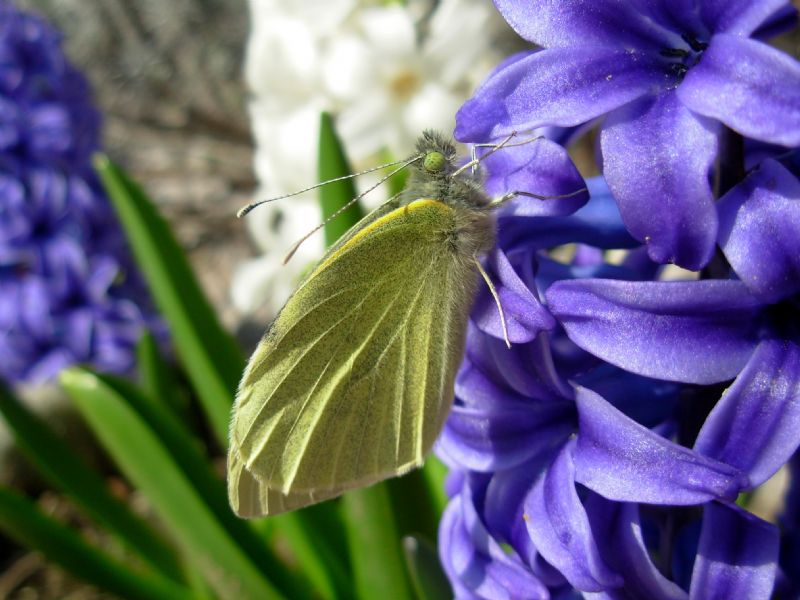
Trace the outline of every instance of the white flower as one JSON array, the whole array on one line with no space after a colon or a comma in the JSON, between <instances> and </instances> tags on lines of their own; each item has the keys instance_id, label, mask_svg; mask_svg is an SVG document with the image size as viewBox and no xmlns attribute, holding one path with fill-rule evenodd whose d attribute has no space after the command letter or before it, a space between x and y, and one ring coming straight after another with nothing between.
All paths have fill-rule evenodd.
<instances>
[{"instance_id":1,"label":"white flower","mask_svg":"<svg viewBox=\"0 0 800 600\"><path fill-rule=\"evenodd\" d=\"M489 69L506 55L497 40L515 38L488 0L411 0L405 4L376 5L366 0L250 0L252 27L246 58L246 78L252 94L250 110L256 147L255 170L261 185L254 199L279 196L313 185L315 181L319 119L322 110L336 115L336 125L355 170L376 166L388 155L398 159L410 154L417 136L426 128L452 132L456 111ZM246 217L249 230L262 256L241 266L234 277L232 295L235 307L246 313L266 304L275 313L297 284L300 277L323 252L323 235L312 236L285 267L282 259L294 243L321 222L314 192L261 206ZM364 200L370 209L385 198L385 190L377 190ZM357 186L363 191L378 180L379 174L360 177Z\"/></svg>"}]
</instances>

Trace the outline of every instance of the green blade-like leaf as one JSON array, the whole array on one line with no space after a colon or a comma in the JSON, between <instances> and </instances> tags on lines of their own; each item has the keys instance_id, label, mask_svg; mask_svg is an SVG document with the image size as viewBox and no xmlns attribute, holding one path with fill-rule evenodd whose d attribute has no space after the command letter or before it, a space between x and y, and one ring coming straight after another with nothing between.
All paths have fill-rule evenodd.
<instances>
[{"instance_id":1,"label":"green blade-like leaf","mask_svg":"<svg viewBox=\"0 0 800 600\"><path fill-rule=\"evenodd\" d=\"M292 597L298 597L308 593L308 586L304 581L293 577L291 572L275 557L271 549L248 522L236 517L229 506L224 482L214 473L207 456L202 452L200 444L163 403L155 401L127 380L112 376L96 375L97 379L133 407L168 451L184 475L189 479L196 491L241 549L275 582L276 586Z\"/></svg>"},{"instance_id":2,"label":"green blade-like leaf","mask_svg":"<svg viewBox=\"0 0 800 600\"><path fill-rule=\"evenodd\" d=\"M222 447L226 446L229 417L235 391L244 366L243 358L233 339L224 331L194 276L186 258L167 225L143 191L106 157L101 155L95 158L95 166L117 212L140 268L146 277L157 305L168 321L176 349L200 399L213 430Z\"/></svg>"},{"instance_id":3,"label":"green blade-like leaf","mask_svg":"<svg viewBox=\"0 0 800 600\"><path fill-rule=\"evenodd\" d=\"M144 331L136 345L137 369L142 388L149 397L170 407L173 413L183 419L187 419L189 407L188 397L180 392L171 368L163 358L154 337L149 331Z\"/></svg>"},{"instance_id":4,"label":"green blade-like leaf","mask_svg":"<svg viewBox=\"0 0 800 600\"><path fill-rule=\"evenodd\" d=\"M180 580L182 567L172 548L143 520L130 511L128 507L112 495L101 477L59 437L12 395L6 387L0 384L0 412L8 424L20 449L41 474L54 486L68 494L96 523L105 527L123 543L136 552L154 568L171 577Z\"/></svg>"},{"instance_id":5,"label":"green blade-like leaf","mask_svg":"<svg viewBox=\"0 0 800 600\"><path fill-rule=\"evenodd\" d=\"M426 481L429 495L437 524L449 501L445 488L445 482L448 472L447 466L443 463L434 455L430 455L426 460L425 464L421 471Z\"/></svg>"},{"instance_id":6,"label":"green blade-like leaf","mask_svg":"<svg viewBox=\"0 0 800 600\"><path fill-rule=\"evenodd\" d=\"M389 598L400 600L413 598L406 570L401 541L394 518L389 494L385 484L381 483L370 487L349 492L343 496L342 502L353 569L354 584L356 596L363 600L370 600L378 598Z\"/></svg>"},{"instance_id":7,"label":"green blade-like leaf","mask_svg":"<svg viewBox=\"0 0 800 600\"><path fill-rule=\"evenodd\" d=\"M151 600L155 598L166 600L185 600L193 597L192 592L159 574L133 571L101 551L91 546L72 530L45 515L26 498L10 490L0 487L0 528L21 544L43 553L48 560L58 564L79 578L113 593L121 598L136 600Z\"/></svg>"},{"instance_id":8,"label":"green blade-like leaf","mask_svg":"<svg viewBox=\"0 0 800 600\"><path fill-rule=\"evenodd\" d=\"M415 593L419 600L447 600L453 597L453 592L440 564L435 547L425 539L417 536L408 536L403 539L404 552Z\"/></svg>"},{"instance_id":9,"label":"green blade-like leaf","mask_svg":"<svg viewBox=\"0 0 800 600\"><path fill-rule=\"evenodd\" d=\"M407 535L421 535L428 539L436 539L438 529L439 515L436 509L434 497L430 493L427 480L422 470L418 469L400 477L387 480L386 485L389 492L398 534L401 538Z\"/></svg>"},{"instance_id":10,"label":"green blade-like leaf","mask_svg":"<svg viewBox=\"0 0 800 600\"><path fill-rule=\"evenodd\" d=\"M409 173L409 169L402 169L389 178L386 183L388 187L388 196L394 196L402 192L405 188ZM379 160L383 163L391 163L398 160L397 156L393 155L390 151L386 150L381 152ZM391 171L388 169L395 169L398 167L388 167L387 170L383 176L388 175Z\"/></svg>"},{"instance_id":11,"label":"green blade-like leaf","mask_svg":"<svg viewBox=\"0 0 800 600\"><path fill-rule=\"evenodd\" d=\"M352 173L341 142L336 133L331 116L327 113L322 113L320 121L320 132L318 152L318 175L321 182L348 175ZM352 178L334 183L326 184L319 189L319 198L322 209L323 219L327 219L358 195ZM326 246L330 246L336 241L365 215L358 201L341 214L324 226Z\"/></svg>"},{"instance_id":12,"label":"green blade-like leaf","mask_svg":"<svg viewBox=\"0 0 800 600\"><path fill-rule=\"evenodd\" d=\"M164 525L190 559L201 571L213 587L222 594L242 598L265 599L282 597L231 537L173 459L164 445L146 423L118 392L91 372L78 368L71 368L61 372L61 382L90 426L122 472L148 499Z\"/></svg>"},{"instance_id":13,"label":"green blade-like leaf","mask_svg":"<svg viewBox=\"0 0 800 600\"><path fill-rule=\"evenodd\" d=\"M276 524L278 530L277 535L286 539L303 571L309 578L318 594L325 598L348 598L352 593L346 541L337 501L330 501L273 517L267 520Z\"/></svg>"}]
</instances>

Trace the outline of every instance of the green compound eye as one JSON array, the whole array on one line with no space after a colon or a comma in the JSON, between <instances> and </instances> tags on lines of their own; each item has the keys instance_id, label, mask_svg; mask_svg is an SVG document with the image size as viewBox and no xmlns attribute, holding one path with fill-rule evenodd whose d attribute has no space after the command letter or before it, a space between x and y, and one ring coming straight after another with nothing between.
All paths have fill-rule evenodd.
<instances>
[{"instance_id":1,"label":"green compound eye","mask_svg":"<svg viewBox=\"0 0 800 600\"><path fill-rule=\"evenodd\" d=\"M423 164L425 170L434 173L441 171L445 167L446 160L445 156L441 152L433 151L426 154Z\"/></svg>"}]
</instances>

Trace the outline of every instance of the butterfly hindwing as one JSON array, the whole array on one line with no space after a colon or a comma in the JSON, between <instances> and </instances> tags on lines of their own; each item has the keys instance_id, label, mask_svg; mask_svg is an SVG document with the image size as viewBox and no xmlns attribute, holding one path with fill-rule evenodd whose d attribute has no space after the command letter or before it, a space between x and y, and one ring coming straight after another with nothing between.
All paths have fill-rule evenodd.
<instances>
[{"instance_id":1,"label":"butterfly hindwing","mask_svg":"<svg viewBox=\"0 0 800 600\"><path fill-rule=\"evenodd\" d=\"M440 430L452 400L453 380L463 352L464 332L477 276L471 264L456 253L449 241L456 230L454 209L434 200L420 200L377 217L344 242L333 248L287 303L253 355L241 383L231 433L229 461L229 490L233 507L243 516L275 514L338 495L344 491L403 473L422 463Z\"/></svg>"}]
</instances>

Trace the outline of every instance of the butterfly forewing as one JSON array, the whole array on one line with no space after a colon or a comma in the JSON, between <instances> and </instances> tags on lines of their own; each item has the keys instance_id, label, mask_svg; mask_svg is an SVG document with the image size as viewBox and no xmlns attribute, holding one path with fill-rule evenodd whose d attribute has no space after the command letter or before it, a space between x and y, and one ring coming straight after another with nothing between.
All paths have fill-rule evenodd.
<instances>
[{"instance_id":1,"label":"butterfly forewing","mask_svg":"<svg viewBox=\"0 0 800 600\"><path fill-rule=\"evenodd\" d=\"M243 516L274 514L338 495L345 490L386 479L420 465L439 432L451 402L454 376L462 355L467 315L474 293L477 274L449 242L455 230L455 210L439 201L421 200L377 218L332 250L292 297L254 353L241 384L232 426L229 460L229 490L233 507Z\"/></svg>"}]
</instances>

